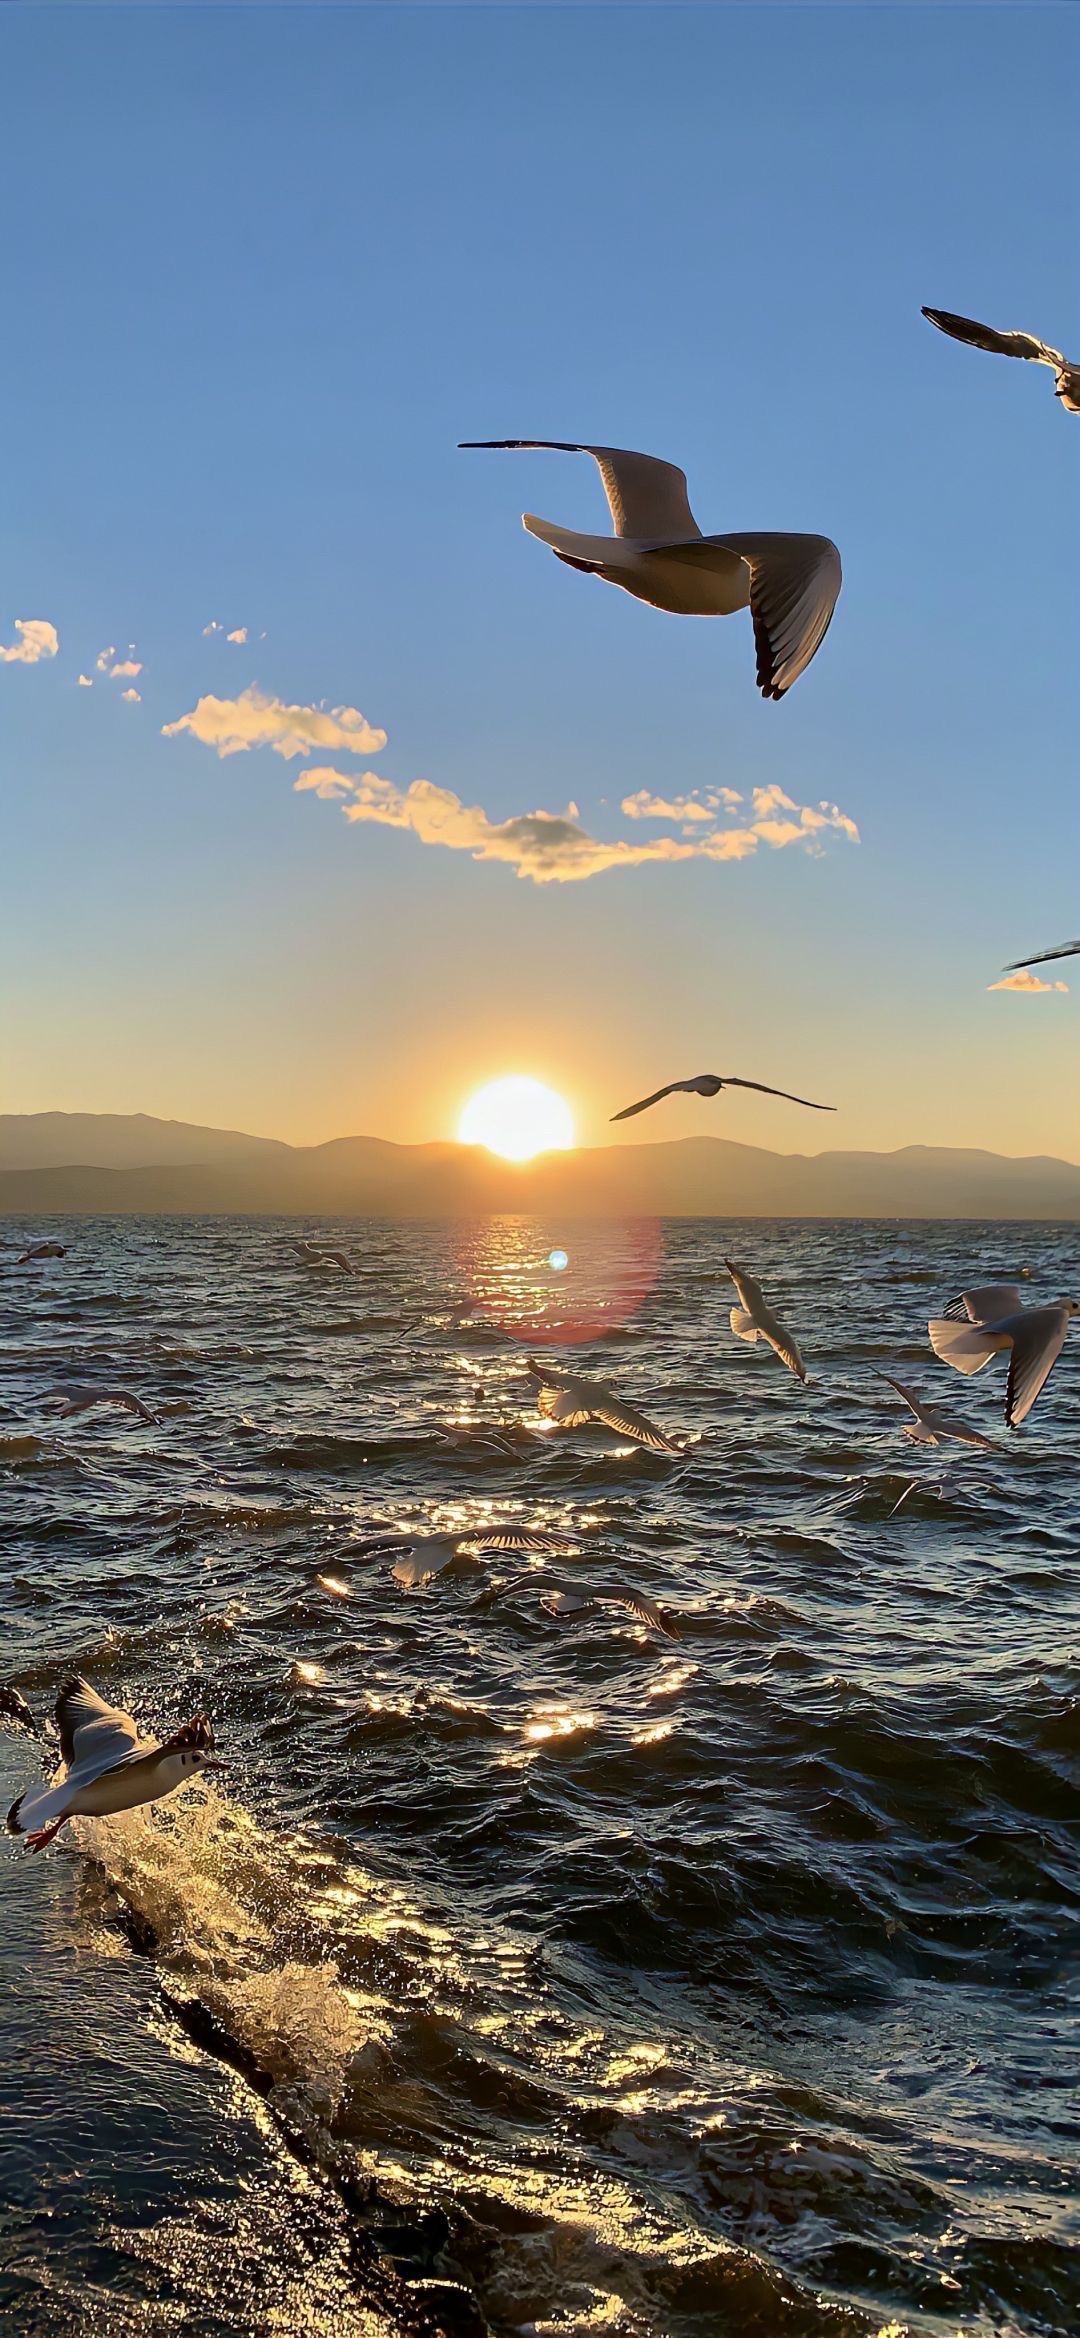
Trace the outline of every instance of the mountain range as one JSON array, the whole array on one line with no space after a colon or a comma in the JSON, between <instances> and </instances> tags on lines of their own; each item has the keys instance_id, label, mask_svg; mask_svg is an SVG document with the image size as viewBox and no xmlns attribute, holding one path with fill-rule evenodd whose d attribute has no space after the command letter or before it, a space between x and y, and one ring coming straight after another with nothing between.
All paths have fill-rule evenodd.
<instances>
[{"instance_id":1,"label":"mountain range","mask_svg":"<svg viewBox=\"0 0 1080 2338\"><path fill-rule=\"evenodd\" d=\"M234 1213L433 1218L498 1214L951 1218L1080 1221L1080 1166L1046 1156L1011 1159L983 1151L911 1146L887 1153L844 1151L783 1155L712 1136L594 1148L543 1155L526 1164L509 1164L478 1148L448 1143L407 1146L360 1135L307 1146L140 1115L42 1113L0 1116L0 1214Z\"/></svg>"}]
</instances>

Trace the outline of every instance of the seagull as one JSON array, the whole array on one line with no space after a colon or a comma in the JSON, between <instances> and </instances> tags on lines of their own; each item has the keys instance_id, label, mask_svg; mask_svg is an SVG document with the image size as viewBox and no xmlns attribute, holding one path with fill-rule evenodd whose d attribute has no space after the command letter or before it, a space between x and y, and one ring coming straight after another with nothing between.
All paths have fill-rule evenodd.
<instances>
[{"instance_id":1,"label":"seagull","mask_svg":"<svg viewBox=\"0 0 1080 2338\"><path fill-rule=\"evenodd\" d=\"M142 1421L160 1426L160 1419L139 1397L124 1389L98 1389L80 1386L67 1389L56 1389L50 1393L60 1401L57 1417L62 1418L103 1405L118 1406L138 1416Z\"/></svg>"},{"instance_id":2,"label":"seagull","mask_svg":"<svg viewBox=\"0 0 1080 2338\"><path fill-rule=\"evenodd\" d=\"M565 1625L577 1623L610 1607L623 1609L645 1626L672 1640L682 1637L678 1630L648 1597L614 1580L592 1587L565 1584L555 1576L526 1569L483 1596L477 1604L487 1607L521 1589L531 1588L540 1591L540 1605L552 1619Z\"/></svg>"},{"instance_id":3,"label":"seagull","mask_svg":"<svg viewBox=\"0 0 1080 2338\"><path fill-rule=\"evenodd\" d=\"M930 1320L928 1327L931 1346L938 1357L966 1375L978 1373L996 1352L1011 1351L1004 1415L1008 1427L1019 1427L1032 1409L1064 1345L1070 1319L1080 1313L1080 1301L1068 1300L1037 1307L1025 1307L1019 1286L1002 1284L965 1291L946 1308L944 1317Z\"/></svg>"},{"instance_id":4,"label":"seagull","mask_svg":"<svg viewBox=\"0 0 1080 2338\"><path fill-rule=\"evenodd\" d=\"M963 1423L955 1421L935 1408L925 1405L911 1388L886 1374L880 1374L881 1378L896 1391L914 1415L914 1420L905 1424L904 1433L914 1441L937 1446L948 1439L987 1450L995 1450L995 1441Z\"/></svg>"},{"instance_id":5,"label":"seagull","mask_svg":"<svg viewBox=\"0 0 1080 2338\"><path fill-rule=\"evenodd\" d=\"M494 1529L398 1537L367 1546L369 1555L388 1555L395 1550L403 1553L391 1570L393 1580L406 1589L422 1588L452 1565L459 1556L478 1557L489 1553L504 1552L565 1555L578 1548L574 1538L541 1530L526 1530L513 1527L500 1527Z\"/></svg>"},{"instance_id":6,"label":"seagull","mask_svg":"<svg viewBox=\"0 0 1080 2338\"><path fill-rule=\"evenodd\" d=\"M807 1378L804 1362L796 1342L769 1307L761 1287L744 1269L725 1259L725 1265L736 1287L741 1304L730 1312L730 1328L739 1337L752 1343L762 1336L772 1348L781 1362L804 1384Z\"/></svg>"},{"instance_id":7,"label":"seagull","mask_svg":"<svg viewBox=\"0 0 1080 2338\"><path fill-rule=\"evenodd\" d=\"M675 1093L692 1093L707 1098L715 1097L723 1088L734 1087L747 1089L781 1098L815 1110L836 1111L835 1107L814 1103L785 1091L780 1091L760 1083L730 1075L703 1074L686 1080L674 1081L652 1094L611 1116L612 1122L622 1121L637 1115Z\"/></svg>"},{"instance_id":8,"label":"seagull","mask_svg":"<svg viewBox=\"0 0 1080 2338\"><path fill-rule=\"evenodd\" d=\"M1080 939L1075 939L1067 943L1035 954L1021 961L1013 962L1002 971L1008 972L1018 971L1037 965L1080 954Z\"/></svg>"},{"instance_id":9,"label":"seagull","mask_svg":"<svg viewBox=\"0 0 1080 2338\"><path fill-rule=\"evenodd\" d=\"M654 606L681 615L719 616L750 607L755 636L758 685L765 697L779 700L808 666L827 633L843 578L836 544L819 535L761 532L703 536L690 510L685 472L667 461L628 450L570 442L512 441L461 442L462 448L533 449L587 453L597 463L611 513L613 536L580 534L524 513L523 526L566 564L609 581Z\"/></svg>"},{"instance_id":10,"label":"seagull","mask_svg":"<svg viewBox=\"0 0 1080 2338\"><path fill-rule=\"evenodd\" d=\"M569 1429L593 1420L657 1453L675 1455L682 1451L670 1438L601 1382L552 1368L530 1357L526 1368L536 1384L536 1407L541 1416Z\"/></svg>"},{"instance_id":11,"label":"seagull","mask_svg":"<svg viewBox=\"0 0 1080 2338\"><path fill-rule=\"evenodd\" d=\"M15 1262L18 1265L43 1259L48 1259L67 1256L67 1247L56 1241L43 1241L26 1249Z\"/></svg>"},{"instance_id":12,"label":"seagull","mask_svg":"<svg viewBox=\"0 0 1080 2338\"><path fill-rule=\"evenodd\" d=\"M920 1491L937 1500L953 1499L963 1504L970 1500L969 1489L983 1490L984 1481L963 1474L967 1464L955 1463L943 1469L935 1476L912 1478L888 1513L891 1519L914 1492Z\"/></svg>"},{"instance_id":13,"label":"seagull","mask_svg":"<svg viewBox=\"0 0 1080 2338\"><path fill-rule=\"evenodd\" d=\"M8 1686L0 1686L0 1715L9 1719L35 1737L40 1737L41 1731L37 1721L21 1692Z\"/></svg>"},{"instance_id":14,"label":"seagull","mask_svg":"<svg viewBox=\"0 0 1080 2338\"><path fill-rule=\"evenodd\" d=\"M27 1851L37 1852L48 1847L67 1820L76 1815L108 1816L162 1799L205 1768L225 1766L214 1759L214 1734L207 1714L199 1712L162 1745L154 1737L142 1737L131 1715L106 1703L83 1678L73 1677L61 1687L54 1712L60 1735L62 1766L48 1785L27 1787L8 1811L8 1832L25 1835Z\"/></svg>"},{"instance_id":15,"label":"seagull","mask_svg":"<svg viewBox=\"0 0 1080 2338\"><path fill-rule=\"evenodd\" d=\"M923 307L922 314L939 329L954 338L990 352L1041 363L1053 367L1055 374L1055 393L1068 413L1080 413L1080 364L1068 361L1062 353L1030 334L1018 331L1002 332L954 314Z\"/></svg>"},{"instance_id":16,"label":"seagull","mask_svg":"<svg viewBox=\"0 0 1080 2338\"><path fill-rule=\"evenodd\" d=\"M291 1245L305 1264L321 1267L333 1266L343 1273L353 1275L356 1271L347 1256L340 1250L312 1244L306 1241L294 1240Z\"/></svg>"}]
</instances>

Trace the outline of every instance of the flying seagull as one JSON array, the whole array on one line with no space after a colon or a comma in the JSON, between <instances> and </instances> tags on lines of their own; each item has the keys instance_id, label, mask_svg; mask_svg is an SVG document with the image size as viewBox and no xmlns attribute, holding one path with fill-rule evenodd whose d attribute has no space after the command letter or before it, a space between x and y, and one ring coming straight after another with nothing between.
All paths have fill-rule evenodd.
<instances>
[{"instance_id":1,"label":"flying seagull","mask_svg":"<svg viewBox=\"0 0 1080 2338\"><path fill-rule=\"evenodd\" d=\"M96 1389L92 1387L80 1386L71 1388L55 1389L50 1393L60 1401L57 1417L62 1418L103 1405L113 1405L131 1412L147 1423L159 1425L159 1418L138 1396L124 1389Z\"/></svg>"},{"instance_id":2,"label":"flying seagull","mask_svg":"<svg viewBox=\"0 0 1080 2338\"><path fill-rule=\"evenodd\" d=\"M405 1589L422 1588L452 1565L460 1556L477 1557L496 1552L567 1555L577 1547L573 1538L551 1532L508 1527L483 1530L426 1534L391 1538L368 1546L369 1555L401 1554L391 1571L393 1579Z\"/></svg>"},{"instance_id":3,"label":"flying seagull","mask_svg":"<svg viewBox=\"0 0 1080 2338\"><path fill-rule=\"evenodd\" d=\"M726 1259L725 1265L736 1287L740 1304L730 1312L730 1328L739 1337L752 1343L763 1337L784 1365L803 1383L808 1377L797 1343L770 1308L760 1285L745 1269Z\"/></svg>"},{"instance_id":4,"label":"flying seagull","mask_svg":"<svg viewBox=\"0 0 1080 2338\"><path fill-rule=\"evenodd\" d=\"M1018 971L1037 965L1080 954L1080 939L1075 939L1067 943L1032 955L1024 960L1013 962L1003 970L1006 972Z\"/></svg>"},{"instance_id":5,"label":"flying seagull","mask_svg":"<svg viewBox=\"0 0 1080 2338\"><path fill-rule=\"evenodd\" d=\"M1025 1307L1020 1289L1016 1285L984 1287L967 1291L951 1302L942 1318L931 1319L928 1328L932 1348L938 1357L966 1375L978 1373L996 1352L1011 1352L1004 1415L1008 1427L1019 1427L1032 1409L1064 1345L1070 1319L1080 1313L1080 1302L1071 1299L1039 1307Z\"/></svg>"},{"instance_id":6,"label":"flying seagull","mask_svg":"<svg viewBox=\"0 0 1080 2338\"><path fill-rule=\"evenodd\" d=\"M60 1736L62 1766L50 1783L25 1789L8 1812L8 1831L26 1836L26 1848L34 1853L46 1849L69 1818L77 1815L108 1816L152 1802L170 1794L203 1769L224 1766L214 1759L214 1734L207 1715L200 1712L162 1745L153 1737L142 1737L132 1716L107 1704L83 1679L75 1676L62 1685L54 1709Z\"/></svg>"},{"instance_id":7,"label":"flying seagull","mask_svg":"<svg viewBox=\"0 0 1080 2338\"><path fill-rule=\"evenodd\" d=\"M554 1575L526 1570L510 1578L476 1604L486 1608L522 1589L534 1589L540 1593L540 1606L552 1619L565 1625L575 1624L610 1607L622 1608L640 1623L674 1641L682 1636L651 1599L617 1581L609 1581L595 1586L567 1585Z\"/></svg>"},{"instance_id":8,"label":"flying seagull","mask_svg":"<svg viewBox=\"0 0 1080 2338\"><path fill-rule=\"evenodd\" d=\"M758 686L766 698L780 699L811 662L829 627L843 578L836 544L819 535L762 532L702 535L689 506L685 473L669 462L629 450L571 442L513 441L461 442L462 447L589 453L598 465L612 518L612 536L576 533L526 513L522 524L564 563L619 586L653 606L681 615L720 616L750 607L755 636Z\"/></svg>"},{"instance_id":9,"label":"flying seagull","mask_svg":"<svg viewBox=\"0 0 1080 2338\"><path fill-rule=\"evenodd\" d=\"M905 1434L914 1441L935 1446L949 1440L989 1450L995 1450L994 1440L924 1403L911 1388L886 1374L880 1374L881 1378L896 1391L915 1417L905 1424Z\"/></svg>"},{"instance_id":10,"label":"flying seagull","mask_svg":"<svg viewBox=\"0 0 1080 2338\"><path fill-rule=\"evenodd\" d=\"M67 1256L67 1247L56 1241L42 1241L26 1249L15 1262L19 1265L39 1260Z\"/></svg>"},{"instance_id":11,"label":"flying seagull","mask_svg":"<svg viewBox=\"0 0 1080 2338\"><path fill-rule=\"evenodd\" d=\"M682 1451L668 1436L601 1382L578 1375L573 1375L529 1358L526 1367L536 1386L537 1412L563 1427L572 1428L593 1420L657 1453L673 1455Z\"/></svg>"},{"instance_id":12,"label":"flying seagull","mask_svg":"<svg viewBox=\"0 0 1080 2338\"><path fill-rule=\"evenodd\" d=\"M684 1080L672 1082L645 1098L611 1116L612 1122L621 1121L638 1115L674 1093L691 1093L711 1099L726 1087L737 1087L777 1097L817 1110L835 1111L835 1107L815 1103L763 1084L729 1075L724 1076L705 1074Z\"/></svg>"},{"instance_id":13,"label":"flying seagull","mask_svg":"<svg viewBox=\"0 0 1080 2338\"><path fill-rule=\"evenodd\" d=\"M1055 393L1068 413L1080 413L1080 364L1071 362L1060 352L1033 335L1021 331L1002 332L954 314L923 307L922 314L939 329L952 337L989 352L1037 362L1050 366L1055 371Z\"/></svg>"},{"instance_id":14,"label":"flying seagull","mask_svg":"<svg viewBox=\"0 0 1080 2338\"><path fill-rule=\"evenodd\" d=\"M356 1271L343 1251L300 1240L293 1240L291 1246L297 1252L303 1263L320 1267L333 1266L343 1273L353 1275Z\"/></svg>"}]
</instances>

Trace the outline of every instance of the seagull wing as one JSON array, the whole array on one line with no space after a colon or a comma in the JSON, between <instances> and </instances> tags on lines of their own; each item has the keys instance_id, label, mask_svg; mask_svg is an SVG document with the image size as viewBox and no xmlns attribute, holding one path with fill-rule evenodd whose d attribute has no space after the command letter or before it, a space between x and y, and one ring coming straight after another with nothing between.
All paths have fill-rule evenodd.
<instances>
[{"instance_id":1,"label":"seagull wing","mask_svg":"<svg viewBox=\"0 0 1080 2338\"><path fill-rule=\"evenodd\" d=\"M977 322L953 314L924 307L921 313L933 324L949 336L989 352L1022 359L1034 360L1060 369L1067 363L1063 354L1043 342L1036 336L1020 331L1001 332Z\"/></svg>"},{"instance_id":2,"label":"seagull wing","mask_svg":"<svg viewBox=\"0 0 1080 2338\"><path fill-rule=\"evenodd\" d=\"M677 1454L681 1449L642 1414L616 1397L609 1391L598 1388L593 1406L593 1416L616 1433L627 1436L649 1450L664 1454Z\"/></svg>"},{"instance_id":3,"label":"seagull wing","mask_svg":"<svg viewBox=\"0 0 1080 2338\"><path fill-rule=\"evenodd\" d=\"M59 1730L62 1757L67 1766L69 1783L76 1787L154 1750L157 1740L142 1738L134 1719L122 1709L110 1706L82 1679L75 1676L63 1685L56 1700L55 1714Z\"/></svg>"},{"instance_id":4,"label":"seagull wing","mask_svg":"<svg viewBox=\"0 0 1080 2338\"><path fill-rule=\"evenodd\" d=\"M1074 955L1080 955L1080 939L1074 939L1068 943L1043 951L1021 961L1013 962L1003 970L1006 972L1017 971L1036 965L1053 961Z\"/></svg>"},{"instance_id":5,"label":"seagull wing","mask_svg":"<svg viewBox=\"0 0 1080 2338\"><path fill-rule=\"evenodd\" d=\"M611 515L615 536L637 539L663 534L694 538L700 534L689 505L685 472L667 461L629 450L570 442L528 441L493 441L485 442L460 442L463 448L584 452L597 462Z\"/></svg>"},{"instance_id":6,"label":"seagull wing","mask_svg":"<svg viewBox=\"0 0 1080 2338\"><path fill-rule=\"evenodd\" d=\"M982 1325L991 1325L1022 1310L1024 1306L1024 1296L1018 1286L982 1286L963 1292L944 1311L947 1319Z\"/></svg>"},{"instance_id":7,"label":"seagull wing","mask_svg":"<svg viewBox=\"0 0 1080 2338\"><path fill-rule=\"evenodd\" d=\"M574 1550L578 1546L572 1538L543 1530L532 1530L504 1527L464 1536L460 1547L474 1553L525 1553L556 1555Z\"/></svg>"},{"instance_id":8,"label":"seagull wing","mask_svg":"<svg viewBox=\"0 0 1080 2338\"><path fill-rule=\"evenodd\" d=\"M722 1086L727 1087L734 1086L777 1097L817 1110L836 1111L835 1107L815 1103L786 1091L781 1091L761 1083L728 1075L723 1077Z\"/></svg>"},{"instance_id":9,"label":"seagull wing","mask_svg":"<svg viewBox=\"0 0 1080 2338\"><path fill-rule=\"evenodd\" d=\"M672 1640L678 1640L682 1637L676 1626L666 1618L658 1607L650 1598L621 1584L604 1586L598 1597L605 1603L619 1605L649 1628Z\"/></svg>"},{"instance_id":10,"label":"seagull wing","mask_svg":"<svg viewBox=\"0 0 1080 2338\"><path fill-rule=\"evenodd\" d=\"M937 1357L962 1373L969 1376L981 1370L992 1356L1011 1345L1008 1335L967 1319L946 1316L928 1321L928 1334L933 1351Z\"/></svg>"},{"instance_id":11,"label":"seagull wing","mask_svg":"<svg viewBox=\"0 0 1080 2338\"><path fill-rule=\"evenodd\" d=\"M887 1374L879 1374L881 1378L894 1389L911 1410L917 1421L923 1421L925 1416L921 1401L912 1389Z\"/></svg>"},{"instance_id":12,"label":"seagull wing","mask_svg":"<svg viewBox=\"0 0 1080 2338\"><path fill-rule=\"evenodd\" d=\"M618 1112L611 1117L612 1122L622 1121L635 1116L650 1108L674 1093L687 1092L697 1092L697 1081L689 1080L672 1082L645 1098Z\"/></svg>"},{"instance_id":13,"label":"seagull wing","mask_svg":"<svg viewBox=\"0 0 1080 2338\"><path fill-rule=\"evenodd\" d=\"M725 1257L724 1264L735 1285L742 1307L751 1317L755 1317L765 1310L765 1301L762 1287L747 1271Z\"/></svg>"},{"instance_id":14,"label":"seagull wing","mask_svg":"<svg viewBox=\"0 0 1080 2338\"><path fill-rule=\"evenodd\" d=\"M750 573L749 596L757 653L757 682L765 698L780 699L812 661L828 630L843 580L839 550L830 539L810 534L756 532L702 537L699 543L653 541L642 548L687 563L706 563L715 550L726 551L745 561Z\"/></svg>"},{"instance_id":15,"label":"seagull wing","mask_svg":"<svg viewBox=\"0 0 1080 2338\"><path fill-rule=\"evenodd\" d=\"M763 1308L761 1328L766 1339L778 1358L795 1377L804 1382L806 1378L805 1365L796 1340L767 1305Z\"/></svg>"},{"instance_id":16,"label":"seagull wing","mask_svg":"<svg viewBox=\"0 0 1080 2338\"><path fill-rule=\"evenodd\" d=\"M1011 1359L1006 1396L1005 1418L1009 1427L1018 1427L1028 1415L1047 1380L1063 1347L1069 1323L1068 1312L1062 1307L1024 1310L1022 1319L1013 1331Z\"/></svg>"}]
</instances>

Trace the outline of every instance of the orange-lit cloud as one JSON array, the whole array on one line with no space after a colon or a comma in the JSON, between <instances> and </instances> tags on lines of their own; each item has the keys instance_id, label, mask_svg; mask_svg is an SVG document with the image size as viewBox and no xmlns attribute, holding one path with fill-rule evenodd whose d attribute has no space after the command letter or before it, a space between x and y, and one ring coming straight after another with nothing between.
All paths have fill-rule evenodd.
<instances>
[{"instance_id":1,"label":"orange-lit cloud","mask_svg":"<svg viewBox=\"0 0 1080 2338\"><path fill-rule=\"evenodd\" d=\"M717 789L695 790L685 795L670 798L654 795L644 789L622 800L621 809L626 817L636 820L659 820L689 827L703 823L713 824L723 812L731 813L745 800L739 791L725 787Z\"/></svg>"},{"instance_id":2,"label":"orange-lit cloud","mask_svg":"<svg viewBox=\"0 0 1080 2338\"><path fill-rule=\"evenodd\" d=\"M200 698L194 710L162 728L166 738L186 733L214 748L220 758L266 745L287 759L309 754L318 747L356 755L376 753L386 744L386 733L371 726L357 709L343 705L329 710L313 705L288 704L263 692L254 683L233 700L210 695Z\"/></svg>"},{"instance_id":3,"label":"orange-lit cloud","mask_svg":"<svg viewBox=\"0 0 1080 2338\"><path fill-rule=\"evenodd\" d=\"M137 677L143 670L141 662L128 658L109 665L108 672L111 678Z\"/></svg>"},{"instance_id":4,"label":"orange-lit cloud","mask_svg":"<svg viewBox=\"0 0 1080 2338\"><path fill-rule=\"evenodd\" d=\"M245 645L248 640L248 629L245 625L230 632L225 636L228 643L236 645Z\"/></svg>"},{"instance_id":5,"label":"orange-lit cloud","mask_svg":"<svg viewBox=\"0 0 1080 2338\"><path fill-rule=\"evenodd\" d=\"M1026 969L1015 972L986 987L991 991L1003 991L1029 994L1068 993L1069 985L1060 979L1044 980L1031 971Z\"/></svg>"},{"instance_id":6,"label":"orange-lit cloud","mask_svg":"<svg viewBox=\"0 0 1080 2338\"><path fill-rule=\"evenodd\" d=\"M121 692L121 697L125 702L134 703L141 703L141 694L134 687L130 687ZM136 671L142 670L137 668Z\"/></svg>"},{"instance_id":7,"label":"orange-lit cloud","mask_svg":"<svg viewBox=\"0 0 1080 2338\"><path fill-rule=\"evenodd\" d=\"M14 629L19 641L9 645L0 644L0 663L32 665L58 655L59 639L56 628L47 620L15 620Z\"/></svg>"},{"instance_id":8,"label":"orange-lit cloud","mask_svg":"<svg viewBox=\"0 0 1080 2338\"><path fill-rule=\"evenodd\" d=\"M77 687L89 689L94 686L92 677L80 672L77 679Z\"/></svg>"},{"instance_id":9,"label":"orange-lit cloud","mask_svg":"<svg viewBox=\"0 0 1080 2338\"><path fill-rule=\"evenodd\" d=\"M780 824L771 818L775 790L761 790L766 817L744 826L702 829L689 836L656 836L643 841L597 839L583 827L575 804L558 814L539 810L493 822L480 806L468 806L452 791L421 779L404 789L370 770L354 777L328 767L313 767L295 780L294 789L341 802L347 820L410 831L424 844L469 852L475 860L508 864L518 876L536 883L582 881L613 869L700 859L723 861L749 858L763 842L778 847L794 841L816 851L820 831L831 827L857 841L856 825L833 807L810 808L783 801L797 817ZM636 812L632 817L663 816Z\"/></svg>"}]
</instances>

